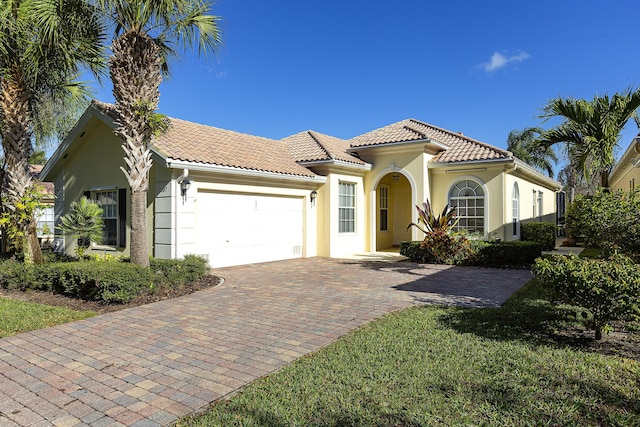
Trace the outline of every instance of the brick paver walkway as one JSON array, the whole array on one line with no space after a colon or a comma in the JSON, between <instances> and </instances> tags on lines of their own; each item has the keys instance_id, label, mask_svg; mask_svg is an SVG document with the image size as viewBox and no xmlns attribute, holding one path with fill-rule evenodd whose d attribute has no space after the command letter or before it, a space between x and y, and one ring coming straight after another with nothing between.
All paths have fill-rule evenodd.
<instances>
[{"instance_id":1,"label":"brick paver walkway","mask_svg":"<svg viewBox=\"0 0 640 427\"><path fill-rule=\"evenodd\" d=\"M532 277L528 271L421 265L409 263L369 262L313 258L217 269L214 273L226 279L221 286L183 297L102 315L93 318L6 338L0 340L0 426L72 426L79 425L102 426L124 425L143 426L167 426L182 416L201 410L214 401L306 354L326 345L347 332L389 312L415 304L441 303L469 306L497 306Z\"/></svg>"}]
</instances>

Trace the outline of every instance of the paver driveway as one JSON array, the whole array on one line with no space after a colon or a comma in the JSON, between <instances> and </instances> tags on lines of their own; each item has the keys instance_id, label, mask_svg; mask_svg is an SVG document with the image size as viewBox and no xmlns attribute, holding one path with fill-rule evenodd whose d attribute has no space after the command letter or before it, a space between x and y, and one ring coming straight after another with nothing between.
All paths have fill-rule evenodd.
<instances>
[{"instance_id":1,"label":"paver driveway","mask_svg":"<svg viewBox=\"0 0 640 427\"><path fill-rule=\"evenodd\" d=\"M203 408L247 383L331 342L343 334L391 311L416 304L440 303L470 306L497 306L532 277L529 271L421 265L404 262L372 262L311 258L218 269L213 272L226 280L221 286L183 297L102 315L93 318L6 338L0 340L0 426L109 425L157 426L170 424L178 418Z\"/></svg>"}]
</instances>

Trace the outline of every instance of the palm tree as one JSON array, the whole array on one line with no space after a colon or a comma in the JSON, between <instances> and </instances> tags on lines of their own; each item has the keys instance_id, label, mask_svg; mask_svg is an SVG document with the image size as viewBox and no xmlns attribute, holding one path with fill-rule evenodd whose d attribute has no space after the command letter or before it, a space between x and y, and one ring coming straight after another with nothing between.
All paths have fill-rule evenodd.
<instances>
[{"instance_id":1,"label":"palm tree","mask_svg":"<svg viewBox=\"0 0 640 427\"><path fill-rule=\"evenodd\" d=\"M640 90L633 91L629 89L624 92L614 94L611 98L607 95L594 97L591 101L583 99L567 98L558 98L551 101L544 107L542 117L548 119L558 116L564 120L555 127L543 132L540 139L540 144L546 147L561 143L567 144L567 150L573 153L574 163L588 181L595 175L600 175L602 188L607 188L609 184L609 175L615 162L614 151L621 137L621 131L632 118L640 128L637 111L640 106Z\"/></svg>"},{"instance_id":2,"label":"palm tree","mask_svg":"<svg viewBox=\"0 0 640 427\"><path fill-rule=\"evenodd\" d=\"M554 150L551 146L540 146L536 142L543 130L538 127L525 128L521 131L517 130L512 130L508 136L508 145L507 150L511 152L521 160L545 172L551 177L553 177L553 166L558 160Z\"/></svg>"},{"instance_id":3,"label":"palm tree","mask_svg":"<svg viewBox=\"0 0 640 427\"><path fill-rule=\"evenodd\" d=\"M54 104L65 105L87 95L85 87L76 80L83 65L98 73L103 63L102 46L102 29L96 9L81 0L0 0L0 105L0 135L4 151L6 166L4 185L5 202L3 207L13 212L22 205L32 183L28 171L28 159L31 153L33 134L44 127L39 126L40 121L45 119L44 106ZM22 236L20 244L25 256L25 262L41 262L42 257L36 234L36 224L33 218L14 219L19 215L14 215L13 225L19 229Z\"/></svg>"},{"instance_id":4,"label":"palm tree","mask_svg":"<svg viewBox=\"0 0 640 427\"><path fill-rule=\"evenodd\" d=\"M122 168L131 189L131 262L148 267L149 261L146 222L146 211L149 171L152 165L151 148L153 137L166 130L166 124L160 115L156 113L160 95L159 88L163 75L168 72L168 59L177 53L172 44L192 47L197 44L200 52L205 53L216 49L220 42L220 34L217 17L207 14L212 4L202 0L96 0L97 5L115 25L115 33L111 48L112 55L108 62L115 101L115 109L118 116L116 134L123 140L126 168Z\"/></svg>"}]
</instances>

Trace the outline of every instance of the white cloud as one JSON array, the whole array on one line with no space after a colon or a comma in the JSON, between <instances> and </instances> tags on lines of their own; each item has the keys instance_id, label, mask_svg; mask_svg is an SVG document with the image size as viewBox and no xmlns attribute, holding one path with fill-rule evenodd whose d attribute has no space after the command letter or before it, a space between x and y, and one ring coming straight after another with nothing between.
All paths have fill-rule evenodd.
<instances>
[{"instance_id":1,"label":"white cloud","mask_svg":"<svg viewBox=\"0 0 640 427\"><path fill-rule=\"evenodd\" d=\"M531 57L527 52L519 52L516 54L509 56L503 54L496 51L491 57L489 61L480 65L487 72L492 72L502 68L506 66L510 63L514 63L521 62Z\"/></svg>"}]
</instances>

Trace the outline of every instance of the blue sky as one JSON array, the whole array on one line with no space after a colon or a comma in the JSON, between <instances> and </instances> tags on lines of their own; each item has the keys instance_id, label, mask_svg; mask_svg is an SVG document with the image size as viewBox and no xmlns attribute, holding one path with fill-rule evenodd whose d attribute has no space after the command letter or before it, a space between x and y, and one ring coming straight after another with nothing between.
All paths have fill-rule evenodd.
<instances>
[{"instance_id":1,"label":"blue sky","mask_svg":"<svg viewBox=\"0 0 640 427\"><path fill-rule=\"evenodd\" d=\"M640 55L636 53L637 18L640 14L640 2L627 0L597 1L588 0L484 1L432 1L408 0L384 1L324 0L218 0L212 13L221 16L224 42L216 57L203 58L188 52L172 64L172 77L161 85L160 112L181 119L277 139L309 129L346 139L409 117L458 132L503 148L510 130L541 125L540 110L551 98L570 96L584 98L640 86ZM632 123L626 128L621 145L624 150L638 130ZM97 93L96 98L109 102L113 100L108 82Z\"/></svg>"}]
</instances>

